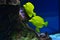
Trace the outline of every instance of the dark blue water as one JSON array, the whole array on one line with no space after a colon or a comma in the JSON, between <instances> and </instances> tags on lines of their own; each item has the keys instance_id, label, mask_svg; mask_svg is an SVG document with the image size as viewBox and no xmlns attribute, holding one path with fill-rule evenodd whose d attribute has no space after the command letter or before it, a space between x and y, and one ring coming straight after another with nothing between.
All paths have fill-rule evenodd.
<instances>
[{"instance_id":1,"label":"dark blue water","mask_svg":"<svg viewBox=\"0 0 60 40\"><path fill-rule=\"evenodd\" d=\"M58 33L59 31L59 22L58 9L58 0L28 0L28 1L26 0L22 1L21 0L21 5L22 5L29 1L31 2L35 5L35 13L36 11L37 15L42 16L45 20L46 21L50 22L49 23L47 28L45 27L39 30L42 32L48 32L49 34ZM30 25L34 30L35 28L31 23Z\"/></svg>"}]
</instances>

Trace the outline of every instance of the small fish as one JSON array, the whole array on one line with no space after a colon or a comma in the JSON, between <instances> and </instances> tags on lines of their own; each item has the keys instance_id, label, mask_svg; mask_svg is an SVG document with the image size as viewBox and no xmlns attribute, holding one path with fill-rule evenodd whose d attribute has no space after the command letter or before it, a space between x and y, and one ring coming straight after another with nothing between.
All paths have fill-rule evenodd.
<instances>
[{"instance_id":1,"label":"small fish","mask_svg":"<svg viewBox=\"0 0 60 40\"><path fill-rule=\"evenodd\" d=\"M45 26L47 27L48 23L47 20L45 23L44 20L42 17L38 16L35 16L33 17L28 21L31 22L35 27L36 25L36 31L39 32L40 32L40 28L44 28L42 27Z\"/></svg>"},{"instance_id":2,"label":"small fish","mask_svg":"<svg viewBox=\"0 0 60 40\"><path fill-rule=\"evenodd\" d=\"M31 2L27 2L27 3L23 5L24 8L29 17L35 16L36 14L34 11L34 6Z\"/></svg>"}]
</instances>

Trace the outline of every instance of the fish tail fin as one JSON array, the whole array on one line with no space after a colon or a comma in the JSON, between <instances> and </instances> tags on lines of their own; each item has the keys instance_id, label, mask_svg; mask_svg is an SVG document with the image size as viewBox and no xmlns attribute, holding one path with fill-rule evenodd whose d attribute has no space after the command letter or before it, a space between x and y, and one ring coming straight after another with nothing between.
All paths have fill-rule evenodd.
<instances>
[{"instance_id":1,"label":"fish tail fin","mask_svg":"<svg viewBox=\"0 0 60 40\"><path fill-rule=\"evenodd\" d=\"M48 25L48 21L46 21L44 25L47 27Z\"/></svg>"},{"instance_id":2,"label":"fish tail fin","mask_svg":"<svg viewBox=\"0 0 60 40\"><path fill-rule=\"evenodd\" d=\"M36 16L36 14L37 13L33 12L33 16Z\"/></svg>"}]
</instances>

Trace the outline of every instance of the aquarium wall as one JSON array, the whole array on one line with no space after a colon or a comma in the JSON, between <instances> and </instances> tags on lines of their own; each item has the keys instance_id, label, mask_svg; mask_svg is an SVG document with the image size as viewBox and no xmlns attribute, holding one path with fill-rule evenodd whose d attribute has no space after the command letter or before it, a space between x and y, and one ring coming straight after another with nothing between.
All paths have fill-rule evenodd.
<instances>
[{"instance_id":1,"label":"aquarium wall","mask_svg":"<svg viewBox=\"0 0 60 40\"><path fill-rule=\"evenodd\" d=\"M23 1L21 0L21 5L22 5L29 1L31 2L33 3L35 7L35 11L37 14L37 15L41 16L46 20L44 21L48 21L48 27L47 28L45 27L41 29L40 28L41 32L48 32L50 34L54 33L58 33L59 31L59 22L58 9L58 0L28 0L28 1L26 0ZM30 22L29 25L34 29L35 29L34 24L33 26Z\"/></svg>"}]
</instances>

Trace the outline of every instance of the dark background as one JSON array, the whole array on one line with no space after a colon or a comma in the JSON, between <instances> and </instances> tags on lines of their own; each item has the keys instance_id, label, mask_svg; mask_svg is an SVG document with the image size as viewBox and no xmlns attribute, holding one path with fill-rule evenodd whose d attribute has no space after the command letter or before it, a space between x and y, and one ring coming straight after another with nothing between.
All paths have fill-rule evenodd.
<instances>
[{"instance_id":1,"label":"dark background","mask_svg":"<svg viewBox=\"0 0 60 40\"><path fill-rule=\"evenodd\" d=\"M58 8L58 0L21 0L21 5L22 5L26 3L29 1L33 3L35 7L35 13L36 11L37 15L42 16L45 20L46 21L50 22L48 23L48 27L47 28L45 27L40 30L42 32L48 32L50 34L59 33L60 32L59 29L60 29L59 26L59 21ZM35 28L30 22L29 24L30 26L35 29Z\"/></svg>"},{"instance_id":2,"label":"dark background","mask_svg":"<svg viewBox=\"0 0 60 40\"><path fill-rule=\"evenodd\" d=\"M20 24L19 16L18 16L19 14L18 14L19 13L19 8L20 8L19 6L12 6L12 5L9 5L9 6L8 5L5 5L5 6L4 5L0 5L0 40L13 40L11 39L11 36L13 34L13 32L18 32L19 31L19 28L18 27L20 27L22 25ZM17 26L19 26L17 27ZM18 28L18 29L17 28Z\"/></svg>"}]
</instances>

